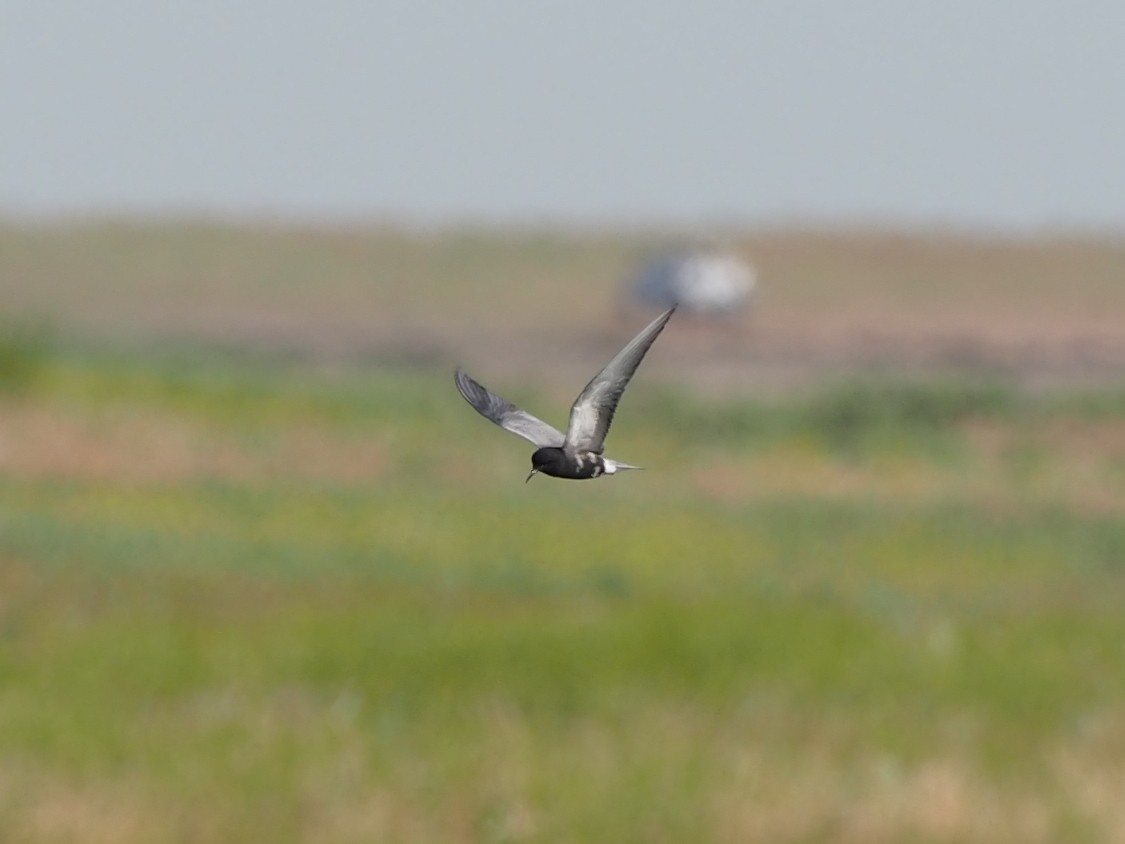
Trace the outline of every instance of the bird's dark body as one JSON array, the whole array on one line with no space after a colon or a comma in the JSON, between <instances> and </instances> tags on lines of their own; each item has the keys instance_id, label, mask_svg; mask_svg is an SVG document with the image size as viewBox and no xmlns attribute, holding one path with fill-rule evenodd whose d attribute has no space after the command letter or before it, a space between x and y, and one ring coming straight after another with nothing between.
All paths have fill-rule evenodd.
<instances>
[{"instance_id":1,"label":"bird's dark body","mask_svg":"<svg viewBox=\"0 0 1125 844\"><path fill-rule=\"evenodd\" d=\"M601 455L592 453L579 454L569 452L563 448L544 447L534 452L531 459L534 469L547 475L562 479L593 479L605 474L606 468L605 460Z\"/></svg>"}]
</instances>

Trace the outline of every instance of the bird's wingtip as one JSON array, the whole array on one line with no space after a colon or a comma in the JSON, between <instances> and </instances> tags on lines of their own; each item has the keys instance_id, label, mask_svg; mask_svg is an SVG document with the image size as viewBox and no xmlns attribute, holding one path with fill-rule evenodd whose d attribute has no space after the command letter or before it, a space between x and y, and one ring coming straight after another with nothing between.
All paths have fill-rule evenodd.
<instances>
[{"instance_id":1,"label":"bird's wingtip","mask_svg":"<svg viewBox=\"0 0 1125 844\"><path fill-rule=\"evenodd\" d=\"M472 379L467 374L461 366L456 366L454 373L454 379L455 385L463 397L468 401L473 402L473 394L476 386Z\"/></svg>"}]
</instances>

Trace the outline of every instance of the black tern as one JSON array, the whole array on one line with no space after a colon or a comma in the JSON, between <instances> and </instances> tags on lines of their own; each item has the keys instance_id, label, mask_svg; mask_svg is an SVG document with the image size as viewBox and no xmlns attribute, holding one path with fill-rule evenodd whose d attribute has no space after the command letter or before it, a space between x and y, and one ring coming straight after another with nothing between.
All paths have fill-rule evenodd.
<instances>
[{"instance_id":1,"label":"black tern","mask_svg":"<svg viewBox=\"0 0 1125 844\"><path fill-rule=\"evenodd\" d=\"M626 345L586 386L572 405L566 434L485 388L458 367L455 373L455 382L461 394L476 411L500 427L533 443L537 448L532 457L532 469L525 482L539 472L562 479L590 479L640 467L603 457L604 443L623 392L649 349L677 308L672 307L654 320Z\"/></svg>"}]
</instances>

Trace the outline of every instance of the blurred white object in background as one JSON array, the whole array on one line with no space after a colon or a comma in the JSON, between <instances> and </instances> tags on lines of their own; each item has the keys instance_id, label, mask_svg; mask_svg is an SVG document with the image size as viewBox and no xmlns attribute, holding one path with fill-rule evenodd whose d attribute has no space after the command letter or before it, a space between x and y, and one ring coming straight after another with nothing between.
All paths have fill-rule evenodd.
<instances>
[{"instance_id":1,"label":"blurred white object in background","mask_svg":"<svg viewBox=\"0 0 1125 844\"><path fill-rule=\"evenodd\" d=\"M645 263L629 285L627 296L631 303L639 303L663 308L678 303L683 310L702 315L733 315L748 309L756 284L756 277L751 267L736 256L716 249L697 249L664 255Z\"/></svg>"}]
</instances>

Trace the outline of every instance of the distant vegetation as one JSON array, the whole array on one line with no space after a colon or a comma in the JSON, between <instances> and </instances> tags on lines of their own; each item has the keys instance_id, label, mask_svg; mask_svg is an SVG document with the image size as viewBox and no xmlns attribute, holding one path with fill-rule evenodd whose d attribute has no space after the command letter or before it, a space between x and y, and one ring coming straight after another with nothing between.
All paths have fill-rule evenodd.
<instances>
[{"instance_id":1,"label":"distant vegetation","mask_svg":"<svg viewBox=\"0 0 1125 844\"><path fill-rule=\"evenodd\" d=\"M31 387L42 368L45 362L50 343L50 334L44 325L28 322L0 323L0 393L11 393L23 391Z\"/></svg>"},{"instance_id":2,"label":"distant vegetation","mask_svg":"<svg viewBox=\"0 0 1125 844\"><path fill-rule=\"evenodd\" d=\"M9 326L0 331L0 841L25 842L675 842L1103 842L1125 837L1120 788L1125 774L1125 386L1112 379L1030 388L998 371L865 370L826 364L822 377L764 391L709 386L703 332L664 337L620 406L611 453L649 470L589 483L525 479L531 448L480 420L455 392L446 360L451 348L495 363L504 391L561 425L572 383L557 367L568 343L597 359L614 323L582 331L571 308L558 328L516 325L488 299L505 291L530 315L544 288L519 287L533 265L591 301L631 247L606 239L230 231L217 227L114 227L1 233ZM938 311L952 295L972 296L1002 261L987 249L888 241L843 261L852 282L886 260L902 274L961 266L968 281L944 290L874 281L862 302L907 321L907 301ZM763 288L775 284L781 316L840 309L821 241L761 238ZM430 342L437 353L390 366L385 356L316 354L315 345L368 322ZM535 391L509 365L525 358L528 337L547 345L532 368L549 374ZM1050 310L1078 319L1055 288L1041 288L1024 329ZM1099 312L1112 315L1123 290L1093 273ZM19 321L34 312L56 327L47 333ZM741 336L715 346L749 354Z\"/></svg>"},{"instance_id":3,"label":"distant vegetation","mask_svg":"<svg viewBox=\"0 0 1125 844\"><path fill-rule=\"evenodd\" d=\"M0 804L0 837L11 840L442 841L665 840L1105 840L1117 827L1125 684L1121 671L1125 481L1125 401L1022 394L995 386L864 383L771 402L702 402L638 386L614 433L615 450L650 465L648 473L584 485L537 480L523 486L528 451L473 416L444 373L335 372L204 357L135 358L92 351L53 354L23 398L0 400L0 431L20 448L0 451L1 774L16 786Z\"/></svg>"}]
</instances>

